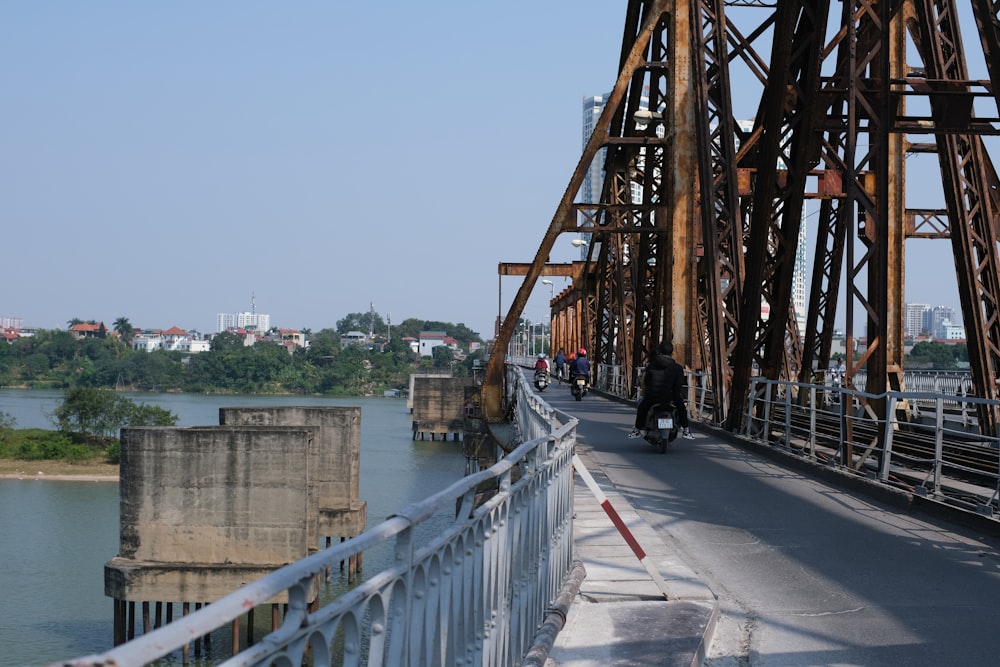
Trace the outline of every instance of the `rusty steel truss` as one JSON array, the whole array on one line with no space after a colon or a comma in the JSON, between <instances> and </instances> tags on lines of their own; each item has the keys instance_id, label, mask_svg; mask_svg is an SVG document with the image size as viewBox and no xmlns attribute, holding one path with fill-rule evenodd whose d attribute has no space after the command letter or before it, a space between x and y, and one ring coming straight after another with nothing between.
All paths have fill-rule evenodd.
<instances>
[{"instance_id":1,"label":"rusty steel truss","mask_svg":"<svg viewBox=\"0 0 1000 667\"><path fill-rule=\"evenodd\" d=\"M1000 185L983 137L1000 134L1000 21L997 4L971 0L972 23L960 24L958 4L949 0L877 1L782 0L763 2L632 0L627 5L618 79L496 341L504 348L557 235L568 232L589 234L589 256L572 288L553 301L553 323L574 317L574 337L591 350L592 361L622 367L627 391L634 396L650 348L661 339L673 340L677 361L708 374L717 396L715 422L735 430L745 417L750 381L754 375L811 382L815 370L829 367L835 317L845 317L848 350L858 344L861 355L848 361L848 378L865 367L869 394L902 388L905 239L949 239L956 275L974 385L979 396L998 399L997 372L1000 362L1000 281L997 239ZM937 163L944 194L941 207L907 207L907 156L923 156ZM813 262L804 325L797 321L792 297L793 275L806 201L817 215L811 237ZM604 187L598 203L573 203L584 175L604 147ZM972 80L960 29L977 33L987 78ZM485 406L498 400L503 361L492 355L484 387ZM986 407L978 415L985 431L997 433L1000 415ZM749 98L756 102L748 112L737 108ZM880 415L885 406L875 402L866 408Z\"/></svg>"}]
</instances>

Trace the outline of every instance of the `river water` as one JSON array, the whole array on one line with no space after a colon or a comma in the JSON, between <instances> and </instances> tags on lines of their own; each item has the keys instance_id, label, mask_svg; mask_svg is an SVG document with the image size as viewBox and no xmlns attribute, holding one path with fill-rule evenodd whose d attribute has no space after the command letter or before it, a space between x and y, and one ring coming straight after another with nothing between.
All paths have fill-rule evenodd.
<instances>
[{"instance_id":1,"label":"river water","mask_svg":"<svg viewBox=\"0 0 1000 667\"><path fill-rule=\"evenodd\" d=\"M49 482L33 480L0 480L0 632L0 667L37 665L105 651L112 647L112 602L103 591L103 564L118 553L118 484L113 482ZM168 409L179 417L178 426L217 425L219 407L294 405L361 406L360 498L368 503L368 527L375 525L410 502L426 498L463 477L465 464L460 441L412 441L410 414L403 399L327 399L311 397L213 396L178 394L127 394L133 400ZM16 428L54 428L46 416L62 401L61 391L0 390L0 411L16 418ZM378 572L391 556L366 552L362 576ZM426 527L431 532L451 518L443 514Z\"/></svg>"}]
</instances>

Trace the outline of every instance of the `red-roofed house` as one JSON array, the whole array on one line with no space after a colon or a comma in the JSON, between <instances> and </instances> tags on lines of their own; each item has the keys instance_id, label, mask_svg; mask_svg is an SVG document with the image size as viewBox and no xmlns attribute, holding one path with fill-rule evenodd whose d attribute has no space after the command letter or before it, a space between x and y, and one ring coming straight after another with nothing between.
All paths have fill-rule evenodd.
<instances>
[{"instance_id":1,"label":"red-roofed house","mask_svg":"<svg viewBox=\"0 0 1000 667\"><path fill-rule=\"evenodd\" d=\"M106 337L107 330L102 321L101 323L81 323L73 325L69 328L70 333L77 339L87 338L89 337L102 338Z\"/></svg>"},{"instance_id":2,"label":"red-roofed house","mask_svg":"<svg viewBox=\"0 0 1000 667\"><path fill-rule=\"evenodd\" d=\"M424 357L429 357L433 356L432 348L447 344L444 342L447 337L446 332L434 331L419 333L419 354Z\"/></svg>"}]
</instances>

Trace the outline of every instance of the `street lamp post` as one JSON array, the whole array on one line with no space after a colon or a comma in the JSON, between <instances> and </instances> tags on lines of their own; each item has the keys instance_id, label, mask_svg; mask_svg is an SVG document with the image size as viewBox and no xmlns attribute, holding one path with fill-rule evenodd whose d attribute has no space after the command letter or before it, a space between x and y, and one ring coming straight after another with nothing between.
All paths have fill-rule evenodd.
<instances>
[{"instance_id":1,"label":"street lamp post","mask_svg":"<svg viewBox=\"0 0 1000 667\"><path fill-rule=\"evenodd\" d=\"M545 285L549 286L550 290L550 309L551 307L551 302L554 298L554 285L552 280L545 279L540 282Z\"/></svg>"}]
</instances>

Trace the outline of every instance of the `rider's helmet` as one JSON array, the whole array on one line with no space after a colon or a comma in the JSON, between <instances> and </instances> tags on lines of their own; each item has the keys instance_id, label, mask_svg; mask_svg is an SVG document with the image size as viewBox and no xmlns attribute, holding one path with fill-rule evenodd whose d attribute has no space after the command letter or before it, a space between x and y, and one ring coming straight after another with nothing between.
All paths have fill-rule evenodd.
<instances>
[{"instance_id":1,"label":"rider's helmet","mask_svg":"<svg viewBox=\"0 0 1000 667\"><path fill-rule=\"evenodd\" d=\"M579 356L586 356L587 352L586 349L582 348L581 347L578 353Z\"/></svg>"},{"instance_id":2,"label":"rider's helmet","mask_svg":"<svg viewBox=\"0 0 1000 667\"><path fill-rule=\"evenodd\" d=\"M544 353L540 353L537 355L539 359L543 359L545 358L545 354Z\"/></svg>"}]
</instances>

